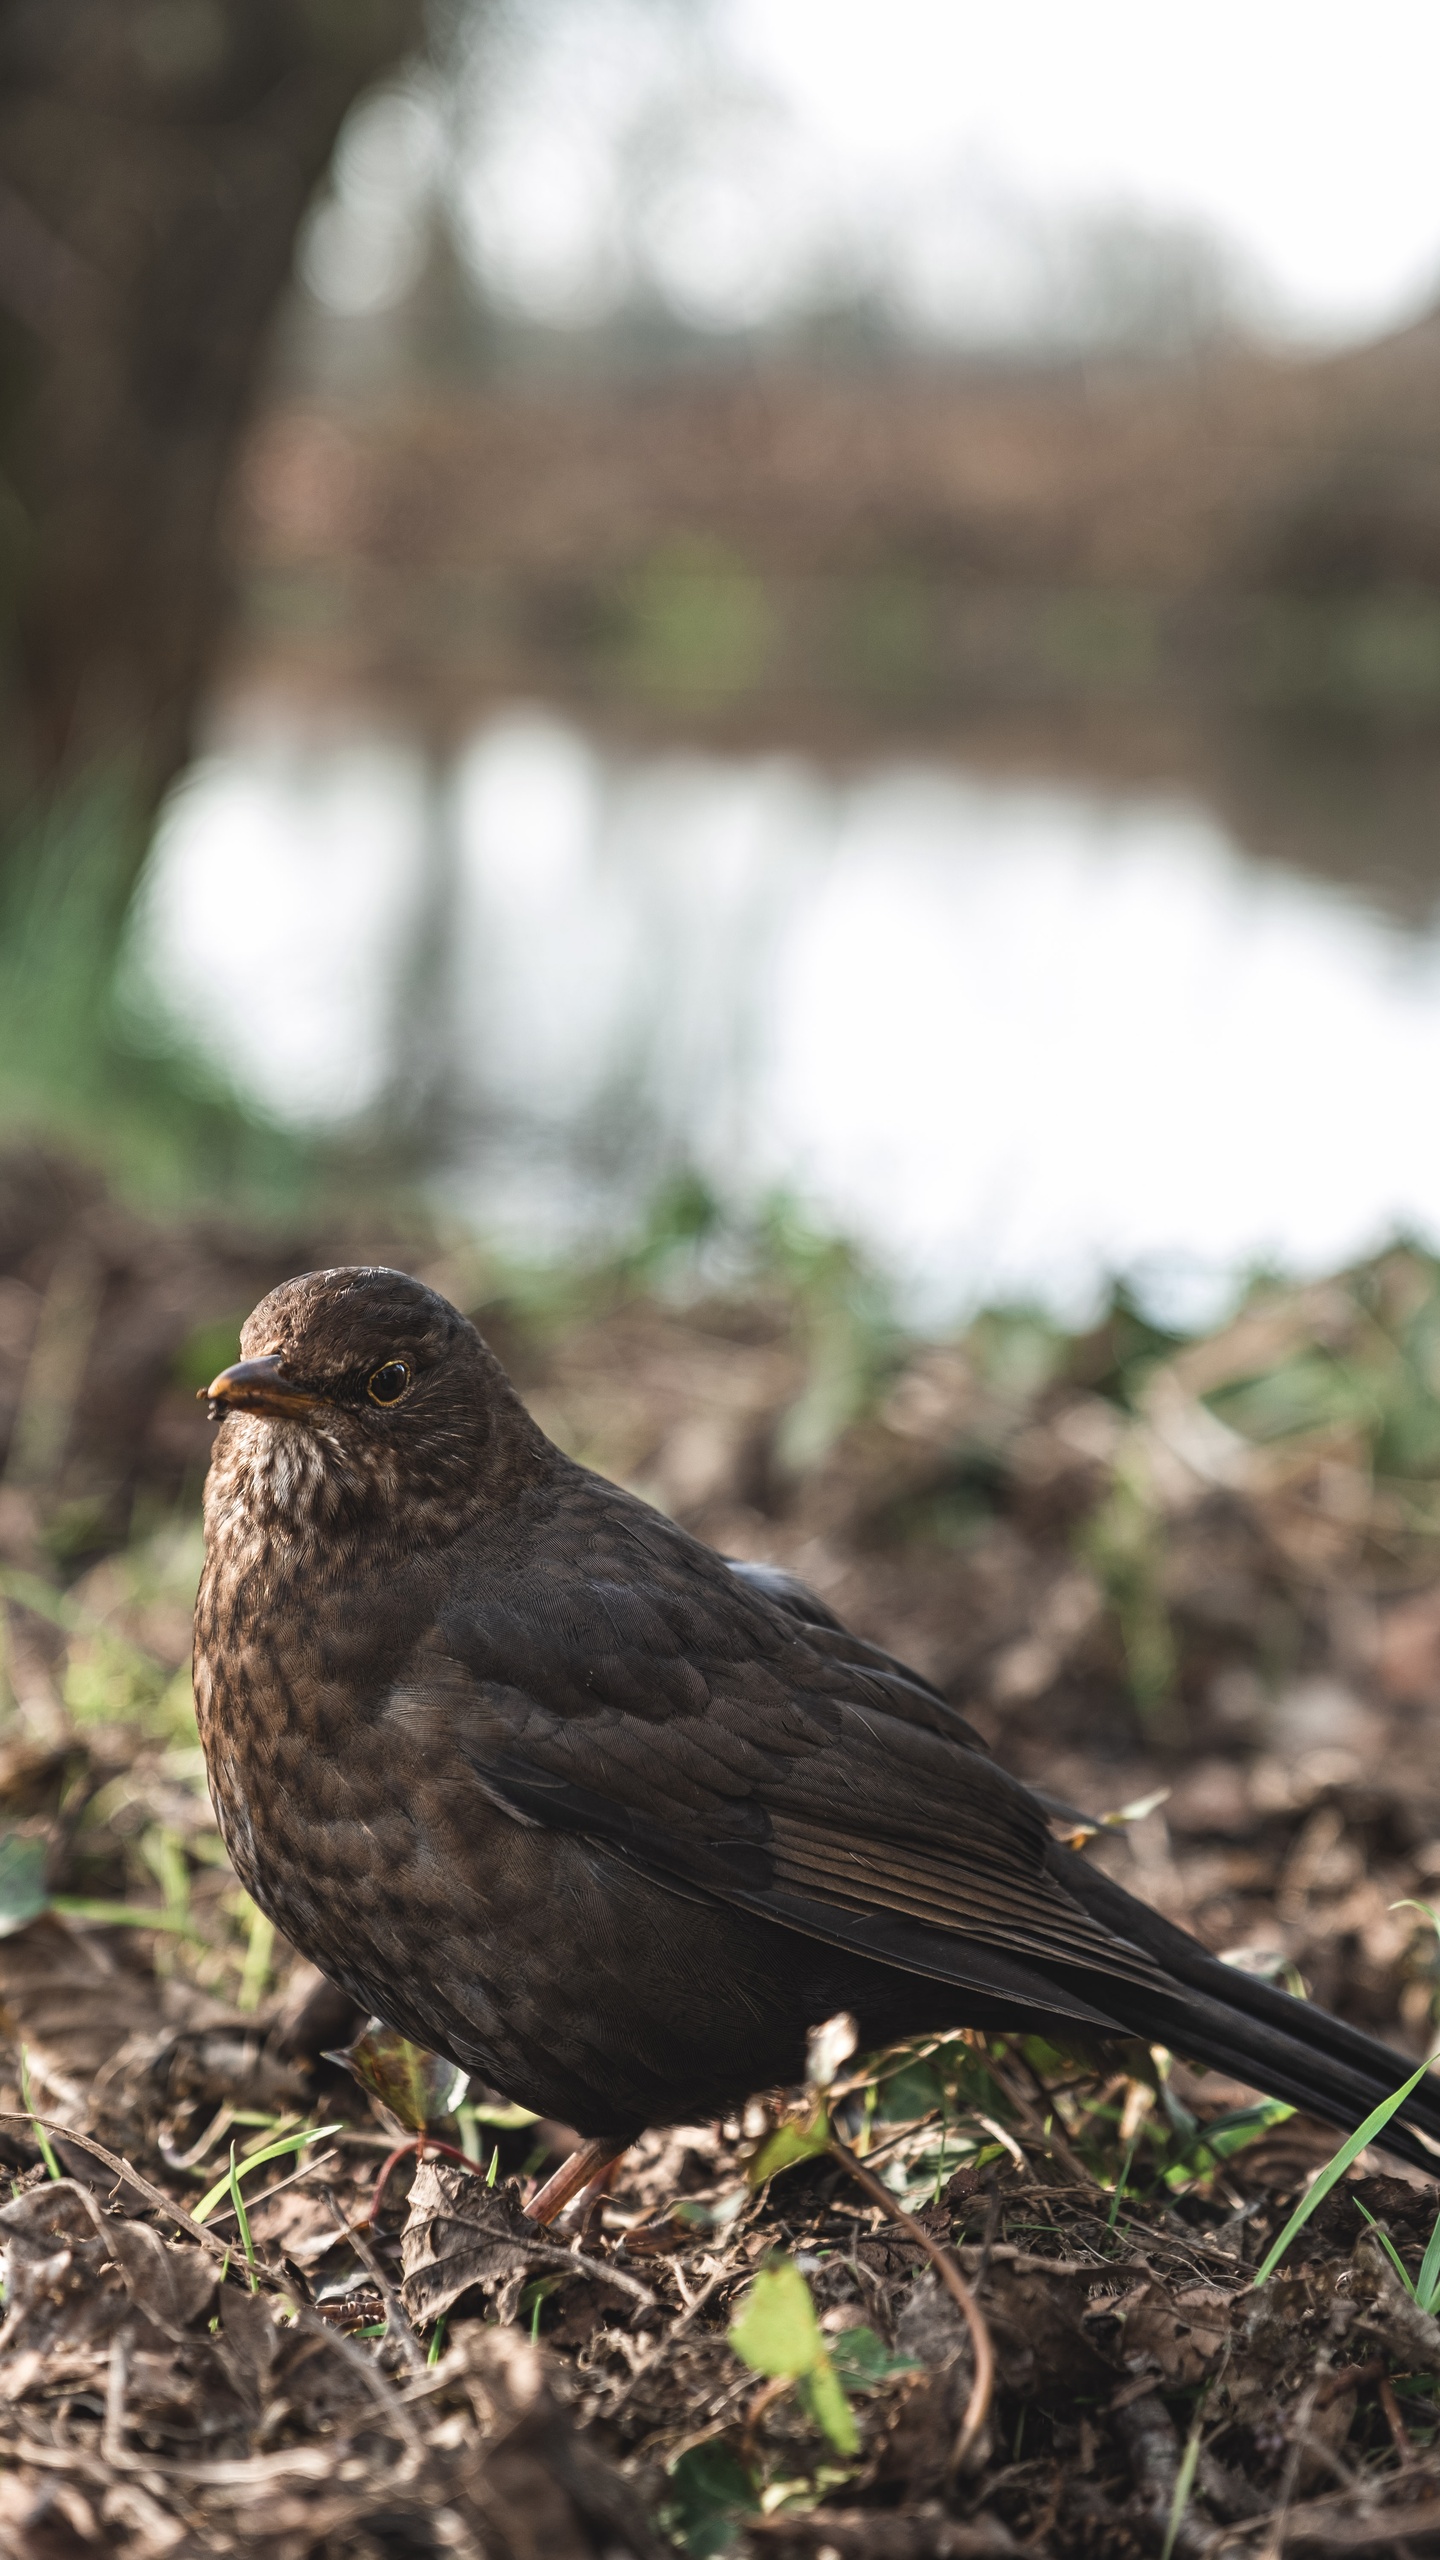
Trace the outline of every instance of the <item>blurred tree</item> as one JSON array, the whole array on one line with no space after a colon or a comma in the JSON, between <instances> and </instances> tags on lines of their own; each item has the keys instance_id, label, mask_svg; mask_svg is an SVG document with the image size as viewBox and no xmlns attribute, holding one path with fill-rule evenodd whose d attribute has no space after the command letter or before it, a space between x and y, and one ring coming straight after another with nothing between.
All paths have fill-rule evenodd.
<instances>
[{"instance_id":1,"label":"blurred tree","mask_svg":"<svg viewBox=\"0 0 1440 2560\"><path fill-rule=\"evenodd\" d=\"M295 233L355 95L420 39L423 0L0 0L0 817L99 777L136 812L129 866L143 853L144 820L183 759L225 601L220 516L226 479L263 363L271 315L288 276Z\"/></svg>"}]
</instances>

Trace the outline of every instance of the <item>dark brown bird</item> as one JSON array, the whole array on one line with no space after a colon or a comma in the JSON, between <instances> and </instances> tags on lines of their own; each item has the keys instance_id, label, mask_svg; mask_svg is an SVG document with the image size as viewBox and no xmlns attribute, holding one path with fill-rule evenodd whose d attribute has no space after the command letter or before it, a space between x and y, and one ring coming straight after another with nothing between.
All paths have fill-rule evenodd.
<instances>
[{"instance_id":1,"label":"dark brown bird","mask_svg":"<svg viewBox=\"0 0 1440 2560\"><path fill-rule=\"evenodd\" d=\"M703 2120L802 2074L808 2029L848 2009L866 2046L953 2026L1037 2032L1055 2040L1153 2039L1334 2122L1353 2127L1406 2073L1385 2046L1220 1961L1052 1838L1045 1808L926 1681L849 1631L784 1574L729 1563L641 1501L571 1461L544 1437L474 1328L438 1295L398 1271L339 1268L292 1280L263 1301L244 1326L241 1360L208 1389L221 1422L206 1492L207 1556L196 1618L195 1693L217 1816L238 1876L294 1945L391 2026L596 2141L590 2168L655 2123ZM1404 2110L1411 2124L1440 2137L1440 2094L1424 2083ZM1429 2165L1418 2135L1396 2127L1390 2144Z\"/></svg>"}]
</instances>

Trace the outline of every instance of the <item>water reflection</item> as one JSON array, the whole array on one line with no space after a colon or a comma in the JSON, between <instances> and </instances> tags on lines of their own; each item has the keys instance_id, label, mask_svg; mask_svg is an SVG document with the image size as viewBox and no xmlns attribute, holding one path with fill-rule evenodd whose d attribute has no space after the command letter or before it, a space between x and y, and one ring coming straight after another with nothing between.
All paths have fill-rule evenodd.
<instances>
[{"instance_id":1,"label":"water reflection","mask_svg":"<svg viewBox=\"0 0 1440 2560\"><path fill-rule=\"evenodd\" d=\"M408 744L296 726L252 709L189 779L163 825L137 943L162 1001L274 1111L293 1121L345 1122L409 1097L433 1181L485 1231L542 1250L632 1219L665 1170L684 1160L740 1202L782 1182L891 1266L918 1314L941 1318L981 1295L1036 1294L1074 1314L1107 1273L1123 1267L1197 1311L1244 1264L1324 1268L1404 1226L1440 1235L1440 939L1400 931L1342 892L1258 865L1198 804L992 781L910 762L840 781L795 758L625 757L539 711L496 720L443 775Z\"/></svg>"}]
</instances>

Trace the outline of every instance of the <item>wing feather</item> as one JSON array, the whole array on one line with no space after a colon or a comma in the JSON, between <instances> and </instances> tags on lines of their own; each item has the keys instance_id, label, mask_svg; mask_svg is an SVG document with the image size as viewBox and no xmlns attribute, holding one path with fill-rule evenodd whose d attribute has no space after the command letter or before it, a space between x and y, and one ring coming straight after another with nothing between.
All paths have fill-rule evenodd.
<instances>
[{"instance_id":1,"label":"wing feather","mask_svg":"<svg viewBox=\"0 0 1440 2560\"><path fill-rule=\"evenodd\" d=\"M555 1538L506 1583L494 1565L446 1615L435 1658L412 1665L395 1708L446 1699L450 1726L490 1800L512 1805L518 1819L583 1832L676 1886L763 1910L783 1924L922 1973L1008 1989L1030 2006L1059 2005L1096 2023L1095 1975L1157 1986L1160 1969L1082 1908L1048 1869L1049 1830L1043 1805L995 1762L966 1720L919 1676L849 1633L798 1585L753 1568L740 1572L612 1487L598 1527L591 1478L584 1478L583 1571Z\"/></svg>"}]
</instances>

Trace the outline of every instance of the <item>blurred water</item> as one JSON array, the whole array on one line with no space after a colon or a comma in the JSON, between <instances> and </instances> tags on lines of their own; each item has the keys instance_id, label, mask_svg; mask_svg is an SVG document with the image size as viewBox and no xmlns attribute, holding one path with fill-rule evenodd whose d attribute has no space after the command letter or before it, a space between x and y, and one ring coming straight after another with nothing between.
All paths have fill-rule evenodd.
<instances>
[{"instance_id":1,"label":"blurred water","mask_svg":"<svg viewBox=\"0 0 1440 2560\"><path fill-rule=\"evenodd\" d=\"M619 754L539 710L495 720L444 773L410 744L250 707L188 779L167 811L134 944L154 997L277 1116L312 1125L408 1114L431 1181L483 1231L529 1252L631 1225L665 1172L687 1163L738 1204L787 1185L821 1222L869 1245L920 1318L941 1320L981 1298L1030 1295L1079 1316L1111 1272L1135 1274L1153 1301L1199 1321L1255 1262L1321 1270L1405 1228L1440 1238L1440 935L1405 933L1342 892L1260 865L1197 803L992 781L909 761L840 780L799 759Z\"/></svg>"}]
</instances>

